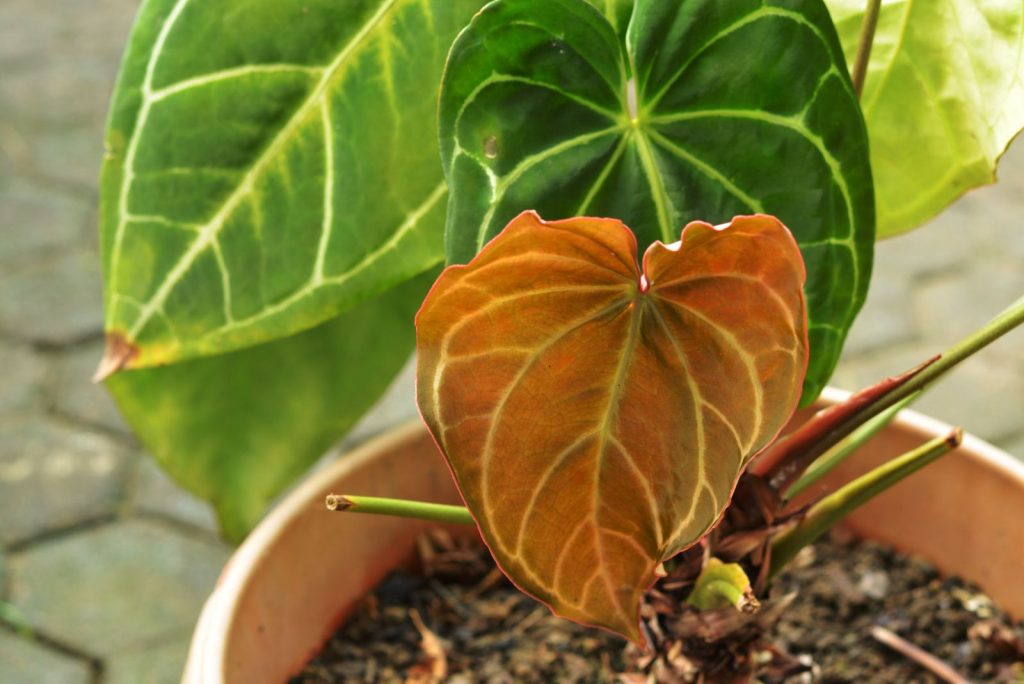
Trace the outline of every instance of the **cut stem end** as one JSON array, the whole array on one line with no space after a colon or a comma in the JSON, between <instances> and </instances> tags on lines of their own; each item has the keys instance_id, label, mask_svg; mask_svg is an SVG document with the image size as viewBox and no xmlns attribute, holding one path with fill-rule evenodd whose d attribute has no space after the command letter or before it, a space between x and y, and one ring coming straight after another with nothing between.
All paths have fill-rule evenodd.
<instances>
[{"instance_id":1,"label":"cut stem end","mask_svg":"<svg viewBox=\"0 0 1024 684\"><path fill-rule=\"evenodd\" d=\"M347 510L353 506L352 501L343 495L329 494L326 497L325 502L326 508L331 511L339 511L339 512Z\"/></svg>"}]
</instances>

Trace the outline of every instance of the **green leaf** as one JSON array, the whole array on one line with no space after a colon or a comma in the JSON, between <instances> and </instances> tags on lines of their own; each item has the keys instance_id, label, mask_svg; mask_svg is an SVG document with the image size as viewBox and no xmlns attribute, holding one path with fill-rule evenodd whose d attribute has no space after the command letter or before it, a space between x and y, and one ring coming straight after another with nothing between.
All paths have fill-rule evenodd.
<instances>
[{"instance_id":1,"label":"green leaf","mask_svg":"<svg viewBox=\"0 0 1024 684\"><path fill-rule=\"evenodd\" d=\"M872 261L874 236L872 187L865 129L828 13L821 0L734 0L638 0L624 47L604 15L581 0L497 0L481 11L454 43L442 83L440 110L441 149L450 190L446 235L449 262L466 262L515 215L528 207L552 218L582 215L618 217L636 230L641 249L655 240L674 241L683 222L696 215L720 223L742 214L776 214L796 235L806 262L812 355L803 400L813 399L831 374L847 332L865 297Z\"/></svg>"},{"instance_id":2,"label":"green leaf","mask_svg":"<svg viewBox=\"0 0 1024 684\"><path fill-rule=\"evenodd\" d=\"M379 398L414 348L413 316L436 273L428 273L318 326L295 336L216 357L194 360L160 368L126 371L106 380L127 420L164 469L183 486L215 504L223 533L233 540L240 540L261 516L269 502L312 464Z\"/></svg>"},{"instance_id":3,"label":"green leaf","mask_svg":"<svg viewBox=\"0 0 1024 684\"><path fill-rule=\"evenodd\" d=\"M733 607L742 612L753 613L759 609L759 604L754 596L750 581L742 566L736 563L725 563L717 558L712 557L702 570L687 600L688 604L701 611L711 611L729 607Z\"/></svg>"},{"instance_id":4,"label":"green leaf","mask_svg":"<svg viewBox=\"0 0 1024 684\"><path fill-rule=\"evenodd\" d=\"M106 370L157 365L244 348L313 327L362 300L435 265L441 258L445 186L437 158L435 119L437 85L449 43L483 2L472 0L149 0L143 4L126 52L111 111L101 186L101 223L107 329L113 351Z\"/></svg>"},{"instance_id":5,"label":"green leaf","mask_svg":"<svg viewBox=\"0 0 1024 684\"><path fill-rule=\"evenodd\" d=\"M604 14L618 34L624 37L626 32L633 9L634 0L586 0L592 5Z\"/></svg>"},{"instance_id":6,"label":"green leaf","mask_svg":"<svg viewBox=\"0 0 1024 684\"><path fill-rule=\"evenodd\" d=\"M883 3L861 102L869 131L876 190L879 237L891 236L912 229L931 218L971 188L994 182L997 162L1014 136L1024 127L1024 4L1019 0L904 0ZM848 59L852 62L866 4L865 0L827 0Z\"/></svg>"}]
</instances>

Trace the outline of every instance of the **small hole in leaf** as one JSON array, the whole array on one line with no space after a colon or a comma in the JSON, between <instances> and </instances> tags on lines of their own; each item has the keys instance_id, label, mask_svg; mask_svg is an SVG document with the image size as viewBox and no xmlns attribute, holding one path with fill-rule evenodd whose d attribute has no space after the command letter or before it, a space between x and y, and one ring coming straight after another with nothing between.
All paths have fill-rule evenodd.
<instances>
[{"instance_id":1,"label":"small hole in leaf","mask_svg":"<svg viewBox=\"0 0 1024 684\"><path fill-rule=\"evenodd\" d=\"M490 136L484 140L483 147L484 154L488 159L492 159L496 158L498 153L497 140L495 136Z\"/></svg>"}]
</instances>

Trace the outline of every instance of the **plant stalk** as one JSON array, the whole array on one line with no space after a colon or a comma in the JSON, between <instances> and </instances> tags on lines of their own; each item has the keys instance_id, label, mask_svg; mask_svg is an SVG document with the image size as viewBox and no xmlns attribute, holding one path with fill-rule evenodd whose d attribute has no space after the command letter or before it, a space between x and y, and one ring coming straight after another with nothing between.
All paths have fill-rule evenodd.
<instances>
[{"instance_id":1,"label":"plant stalk","mask_svg":"<svg viewBox=\"0 0 1024 684\"><path fill-rule=\"evenodd\" d=\"M772 543L769 579L773 578L795 557L799 550L813 542L851 512L895 484L957 447L962 442L963 430L957 427L950 434L935 439L892 460L854 480L813 505L802 522L795 527L780 535Z\"/></svg>"},{"instance_id":2,"label":"plant stalk","mask_svg":"<svg viewBox=\"0 0 1024 684\"><path fill-rule=\"evenodd\" d=\"M912 395L919 392L957 365L996 340L1024 323L1024 296L1023 296L984 326L941 354L939 359L927 366L908 381L875 401L853 416L849 422L856 426L861 425L871 418L881 413Z\"/></svg>"},{"instance_id":3,"label":"plant stalk","mask_svg":"<svg viewBox=\"0 0 1024 684\"><path fill-rule=\"evenodd\" d=\"M849 396L845 401L820 411L793 432L766 448L750 466L749 472L763 479L779 493L785 492L823 455L849 436L865 421L863 410L904 384L941 357L937 355L900 375L888 377Z\"/></svg>"},{"instance_id":4,"label":"plant stalk","mask_svg":"<svg viewBox=\"0 0 1024 684\"><path fill-rule=\"evenodd\" d=\"M869 0L861 27L856 54L851 76L853 86L857 97L861 97L880 12L881 0Z\"/></svg>"},{"instance_id":5,"label":"plant stalk","mask_svg":"<svg viewBox=\"0 0 1024 684\"><path fill-rule=\"evenodd\" d=\"M910 396L876 416L855 430L845 439L833 447L816 460L812 464L804 473L802 477L785 492L784 496L787 500L792 499L816 483L855 452L862 447L884 428L890 424L900 410L904 408L919 395Z\"/></svg>"},{"instance_id":6,"label":"plant stalk","mask_svg":"<svg viewBox=\"0 0 1024 684\"><path fill-rule=\"evenodd\" d=\"M326 498L326 507L331 511L364 513L412 518L442 523L470 525L475 525L475 521L467 508L463 506L441 504L408 500L361 496L329 494Z\"/></svg>"},{"instance_id":7,"label":"plant stalk","mask_svg":"<svg viewBox=\"0 0 1024 684\"><path fill-rule=\"evenodd\" d=\"M820 456L872 419L922 391L933 382L964 360L1005 334L1024 323L1024 297L1022 297L987 324L943 353L898 376L892 377L854 394L846 402L821 411L802 427L768 447L751 465L749 472L764 478L781 493L787 491Z\"/></svg>"}]
</instances>

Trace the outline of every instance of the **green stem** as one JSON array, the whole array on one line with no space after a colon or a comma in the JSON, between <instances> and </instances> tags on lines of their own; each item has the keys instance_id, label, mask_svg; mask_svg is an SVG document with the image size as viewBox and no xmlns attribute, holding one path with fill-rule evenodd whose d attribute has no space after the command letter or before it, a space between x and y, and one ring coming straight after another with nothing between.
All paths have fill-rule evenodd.
<instances>
[{"instance_id":1,"label":"green stem","mask_svg":"<svg viewBox=\"0 0 1024 684\"><path fill-rule=\"evenodd\" d=\"M702 587L702 591L708 596L721 601L730 606L740 606L744 599L744 592L739 589L732 583L722 580L715 580L706 584ZM703 600L711 600L713 599L707 598Z\"/></svg>"},{"instance_id":2,"label":"green stem","mask_svg":"<svg viewBox=\"0 0 1024 684\"><path fill-rule=\"evenodd\" d=\"M329 494L326 499L326 505L329 510L405 517L452 524L475 525L475 521L467 508L463 506L441 504L407 500L373 497Z\"/></svg>"},{"instance_id":3,"label":"green stem","mask_svg":"<svg viewBox=\"0 0 1024 684\"><path fill-rule=\"evenodd\" d=\"M858 478L813 505L803 520L797 526L778 536L772 542L769 578L773 577L792 560L800 549L812 543L825 532L851 512L884 491L958 446L962 439L962 430L958 428L948 435L937 438L886 463Z\"/></svg>"},{"instance_id":4,"label":"green stem","mask_svg":"<svg viewBox=\"0 0 1024 684\"><path fill-rule=\"evenodd\" d=\"M877 400L852 417L849 422L856 425L860 425L914 394L918 393L934 381L960 363L999 338L1024 323L1024 297L1022 297L980 329L942 353L941 357L905 383Z\"/></svg>"},{"instance_id":5,"label":"green stem","mask_svg":"<svg viewBox=\"0 0 1024 684\"><path fill-rule=\"evenodd\" d=\"M880 12L881 0L869 0L863 20L851 76L853 87L859 99L861 97Z\"/></svg>"},{"instance_id":6,"label":"green stem","mask_svg":"<svg viewBox=\"0 0 1024 684\"><path fill-rule=\"evenodd\" d=\"M792 499L816 483L870 440L893 420L898 412L919 396L915 394L908 397L883 412L855 430L841 442L829 450L815 461L806 471L803 476L786 491L785 499Z\"/></svg>"},{"instance_id":7,"label":"green stem","mask_svg":"<svg viewBox=\"0 0 1024 684\"><path fill-rule=\"evenodd\" d=\"M940 359L894 391L864 408L850 422L860 425L917 392L973 354L1024 322L1024 296L985 326L945 352ZM448 523L474 525L475 521L466 507L396 499L331 494L327 498L327 507L332 510L399 516ZM900 468L907 458L916 456L914 451L853 482L817 504L812 510L824 511L826 502L832 501L834 505L840 495L850 496L851 489L866 478L877 477L876 473ZM794 532L805 529L811 514L801 526L777 538L773 547L780 546L782 558L794 538ZM793 553L829 527L834 521L824 527L812 538L793 549ZM773 557L772 573L784 564ZM898 480L931 460L927 459L907 473L899 475ZM932 456L931 461L949 449L945 449ZM876 493L873 489L868 498Z\"/></svg>"}]
</instances>

